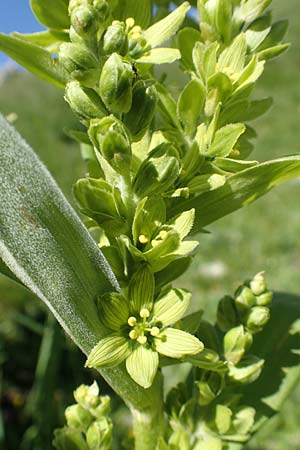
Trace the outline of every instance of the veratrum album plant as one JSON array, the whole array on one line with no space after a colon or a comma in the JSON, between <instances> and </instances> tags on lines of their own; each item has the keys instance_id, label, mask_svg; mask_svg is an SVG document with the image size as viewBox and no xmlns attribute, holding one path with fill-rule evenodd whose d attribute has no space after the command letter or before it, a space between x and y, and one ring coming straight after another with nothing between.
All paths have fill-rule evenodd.
<instances>
[{"instance_id":1,"label":"veratrum album plant","mask_svg":"<svg viewBox=\"0 0 300 450\"><path fill-rule=\"evenodd\" d=\"M269 7L272 0L201 0L189 2L176 1L177 7L165 0L31 0L32 12L48 30L33 34L0 35L0 49L36 75L63 90L65 99L78 119L78 127L67 133L80 143L88 174L74 185L74 194L83 222L68 203L47 170L28 146L4 118L0 118L0 240L1 271L8 276L15 277L45 302L66 332L86 355L86 367L98 370L131 410L133 443L128 446L140 450L241 450L253 434L277 412L300 376L298 349L289 333L298 333L282 317L298 318L288 302L275 295L274 305L262 271L219 302L215 322L202 319L203 310L188 314L191 293L172 284L188 269L209 224L257 199L275 186L300 175L300 155L261 162L250 160L256 134L250 123L268 110L272 102L269 98L253 98L253 92L267 62L287 49L288 44L282 42L287 26L285 21L273 22ZM55 431L53 445L58 450L109 450L112 444L113 425L109 416L110 398L100 395L97 382L90 386L81 385L74 393L76 403L66 409L66 426ZM168 393L163 391L164 367L174 365L174 372L182 362L191 365L188 377ZM174 95L160 65L169 65L183 73L179 96Z\"/></svg>"}]
</instances>

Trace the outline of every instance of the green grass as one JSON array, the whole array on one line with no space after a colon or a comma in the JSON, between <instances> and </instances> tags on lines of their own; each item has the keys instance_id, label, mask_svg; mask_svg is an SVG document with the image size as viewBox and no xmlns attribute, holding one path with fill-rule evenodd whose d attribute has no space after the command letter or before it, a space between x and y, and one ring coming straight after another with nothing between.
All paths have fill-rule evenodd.
<instances>
[{"instance_id":1,"label":"green grass","mask_svg":"<svg viewBox=\"0 0 300 450\"><path fill-rule=\"evenodd\" d=\"M207 314L211 315L219 298L225 293L232 293L243 280L262 270L266 271L268 283L272 289L300 294L299 272L300 262L300 243L299 239L300 219L299 194L300 190L300 180L298 179L277 189L252 205L223 219L209 227L210 235L200 235L199 251L194 261L190 272L181 278L179 285L188 287L194 294L193 308L206 307ZM16 113L18 118L15 123L16 127L37 152L55 177L68 198L72 199L71 186L85 172L80 159L78 146L70 141L63 133L62 126L71 126L76 122L62 99L62 92L51 88L43 83L24 73L16 73L7 79L4 85L0 86L0 109L5 114ZM263 160L300 152L300 93L299 84L300 52L300 41L299 0L274 0L274 15L279 18L286 17L290 19L290 29L288 39L293 45L284 56L269 63L266 71L256 91L256 97L274 96L274 105L269 113L254 123L258 136L253 157L259 160ZM274 423L274 429L268 437L262 437L255 441L251 448L269 450L300 450L300 388L287 403L281 414ZM28 304L34 299L30 292L1 277L0 285L0 315L4 316L17 305Z\"/></svg>"}]
</instances>

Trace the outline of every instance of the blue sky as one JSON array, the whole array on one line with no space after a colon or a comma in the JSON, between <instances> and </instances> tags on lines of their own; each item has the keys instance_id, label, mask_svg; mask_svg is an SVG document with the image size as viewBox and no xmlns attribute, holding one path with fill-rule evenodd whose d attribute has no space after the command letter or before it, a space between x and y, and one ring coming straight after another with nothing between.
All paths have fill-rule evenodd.
<instances>
[{"instance_id":1,"label":"blue sky","mask_svg":"<svg viewBox=\"0 0 300 450\"><path fill-rule=\"evenodd\" d=\"M9 33L13 31L17 31L25 33L29 33L42 30L44 28L37 21L31 12L29 4L29 0L0 0L0 32L5 33ZM0 51L0 65L9 59Z\"/></svg>"}]
</instances>

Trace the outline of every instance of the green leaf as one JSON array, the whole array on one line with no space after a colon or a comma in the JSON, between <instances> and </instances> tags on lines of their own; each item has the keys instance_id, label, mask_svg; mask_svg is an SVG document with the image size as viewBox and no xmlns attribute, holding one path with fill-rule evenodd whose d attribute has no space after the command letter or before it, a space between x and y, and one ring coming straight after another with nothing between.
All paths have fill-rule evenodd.
<instances>
[{"instance_id":1,"label":"green leaf","mask_svg":"<svg viewBox=\"0 0 300 450\"><path fill-rule=\"evenodd\" d=\"M171 125L176 128L181 129L180 123L177 117L176 108L176 103L172 96L162 84L156 82L156 86L158 97L158 105L160 112L167 122Z\"/></svg>"},{"instance_id":2,"label":"green leaf","mask_svg":"<svg viewBox=\"0 0 300 450\"><path fill-rule=\"evenodd\" d=\"M151 0L120 0L118 7L114 15L117 19L121 20L125 20L127 18L132 17L135 21L136 25L137 25L144 29L149 25L151 18Z\"/></svg>"},{"instance_id":3,"label":"green leaf","mask_svg":"<svg viewBox=\"0 0 300 450\"><path fill-rule=\"evenodd\" d=\"M258 58L261 60L268 60L277 57L285 51L290 47L290 44L281 44L273 47L268 48L259 52L258 54Z\"/></svg>"},{"instance_id":4,"label":"green leaf","mask_svg":"<svg viewBox=\"0 0 300 450\"><path fill-rule=\"evenodd\" d=\"M141 386L147 390L152 384L156 374L158 368L159 358L157 353L151 349L141 345L139 345L131 354L126 361L126 368L129 374L134 381Z\"/></svg>"},{"instance_id":5,"label":"green leaf","mask_svg":"<svg viewBox=\"0 0 300 450\"><path fill-rule=\"evenodd\" d=\"M194 47L192 56L194 65L197 73L202 79L204 83L215 73L217 61L217 52L219 45L217 42L212 43L208 45L204 44L201 42L196 42Z\"/></svg>"},{"instance_id":6,"label":"green leaf","mask_svg":"<svg viewBox=\"0 0 300 450\"><path fill-rule=\"evenodd\" d=\"M180 212L194 207L196 211L196 217L193 232L202 228L226 215L247 205L253 202L276 186L284 182L294 178L300 176L300 156L296 155L262 163L238 173L228 178L225 185L216 190L208 192L191 199L181 201L167 212L170 217Z\"/></svg>"},{"instance_id":7,"label":"green leaf","mask_svg":"<svg viewBox=\"0 0 300 450\"><path fill-rule=\"evenodd\" d=\"M0 257L0 273L6 276L15 281L19 282L18 278L16 277L15 276L12 271L8 268L2 259Z\"/></svg>"},{"instance_id":8,"label":"green leaf","mask_svg":"<svg viewBox=\"0 0 300 450\"><path fill-rule=\"evenodd\" d=\"M69 0L53 0L49 1L41 0L30 0L30 5L34 14L39 21L44 25L49 28L56 29L68 29L70 26L70 20L68 10Z\"/></svg>"},{"instance_id":9,"label":"green leaf","mask_svg":"<svg viewBox=\"0 0 300 450\"><path fill-rule=\"evenodd\" d=\"M189 82L185 87L182 92L179 98L177 108L177 114L183 125L188 135L192 135L195 131L198 123L199 117L202 112L203 107L206 95L206 90L202 83L199 80L195 79Z\"/></svg>"},{"instance_id":10,"label":"green leaf","mask_svg":"<svg viewBox=\"0 0 300 450\"><path fill-rule=\"evenodd\" d=\"M232 15L232 1L230 0L218 0L217 2L216 13L216 22L217 28L219 32L223 38L225 43L229 42L231 37Z\"/></svg>"},{"instance_id":11,"label":"green leaf","mask_svg":"<svg viewBox=\"0 0 300 450\"><path fill-rule=\"evenodd\" d=\"M245 130L245 126L242 124L230 124L220 129L216 132L215 137L210 147L208 148L207 153L208 156L213 156L224 157L228 156L233 149L239 138L243 134Z\"/></svg>"},{"instance_id":12,"label":"green leaf","mask_svg":"<svg viewBox=\"0 0 300 450\"><path fill-rule=\"evenodd\" d=\"M183 22L187 12L190 8L189 2L185 2L167 16L153 25L144 32L144 36L150 46L154 47L160 45L174 35L178 30Z\"/></svg>"},{"instance_id":13,"label":"green leaf","mask_svg":"<svg viewBox=\"0 0 300 450\"><path fill-rule=\"evenodd\" d=\"M179 31L178 36L178 44L181 55L181 59L184 66L186 70L192 71L194 70L193 57L193 49L196 42L201 40L201 33L197 30L193 28L186 27Z\"/></svg>"},{"instance_id":14,"label":"green leaf","mask_svg":"<svg viewBox=\"0 0 300 450\"><path fill-rule=\"evenodd\" d=\"M166 48L155 48L151 50L150 51L150 52L135 61L138 63L155 64L159 64L172 63L177 60L180 59L180 53L178 49Z\"/></svg>"},{"instance_id":15,"label":"green leaf","mask_svg":"<svg viewBox=\"0 0 300 450\"><path fill-rule=\"evenodd\" d=\"M24 41L29 42L35 45L45 48L53 53L57 53L62 42L69 42L69 34L63 31L52 30L43 31L29 34L23 34L16 32L12 32L11 36Z\"/></svg>"},{"instance_id":16,"label":"green leaf","mask_svg":"<svg viewBox=\"0 0 300 450\"><path fill-rule=\"evenodd\" d=\"M131 353L128 341L125 337L117 335L112 334L100 340L94 347L91 351L86 362L85 366L90 368L111 367L118 365L126 359L129 355Z\"/></svg>"},{"instance_id":17,"label":"green leaf","mask_svg":"<svg viewBox=\"0 0 300 450\"><path fill-rule=\"evenodd\" d=\"M68 75L64 69L61 66L57 60L52 57L51 53L37 45L25 41L12 36L8 36L4 34L0 33L0 51L2 51L21 65L28 70L42 79L58 87L63 89L68 80Z\"/></svg>"},{"instance_id":18,"label":"green leaf","mask_svg":"<svg viewBox=\"0 0 300 450\"><path fill-rule=\"evenodd\" d=\"M118 289L118 284L106 261L87 231L47 171L29 147L6 121L0 116L0 176L1 180L0 201L0 257L11 271L49 307L63 327L77 344L86 351L90 350L102 331L94 301L96 296L105 292Z\"/></svg>"}]
</instances>

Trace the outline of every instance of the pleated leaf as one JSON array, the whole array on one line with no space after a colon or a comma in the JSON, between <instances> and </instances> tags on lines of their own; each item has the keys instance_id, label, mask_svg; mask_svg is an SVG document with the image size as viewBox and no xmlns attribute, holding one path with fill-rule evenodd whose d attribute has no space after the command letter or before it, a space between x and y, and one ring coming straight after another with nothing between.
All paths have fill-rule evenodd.
<instances>
[{"instance_id":1,"label":"pleated leaf","mask_svg":"<svg viewBox=\"0 0 300 450\"><path fill-rule=\"evenodd\" d=\"M0 257L17 278L47 304L66 331L83 350L89 351L98 340L102 332L95 304L96 297L107 291L118 290L118 284L106 260L44 166L30 148L10 125L0 115Z\"/></svg>"}]
</instances>

